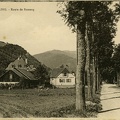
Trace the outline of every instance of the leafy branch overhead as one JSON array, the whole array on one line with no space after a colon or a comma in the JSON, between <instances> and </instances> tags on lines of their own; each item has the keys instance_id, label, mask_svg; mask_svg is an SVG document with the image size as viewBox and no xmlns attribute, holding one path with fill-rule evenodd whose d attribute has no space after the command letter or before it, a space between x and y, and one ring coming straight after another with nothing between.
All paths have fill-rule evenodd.
<instances>
[{"instance_id":1,"label":"leafy branch overhead","mask_svg":"<svg viewBox=\"0 0 120 120\"><path fill-rule=\"evenodd\" d=\"M117 8L114 10L113 11L111 7L110 9L110 7L112 3L112 1L108 2L90 1L81 1L73 2L75 1L71 1L69 2L59 3L58 5L60 8L61 9L57 11L63 18L66 24L71 28L75 29L75 25L81 25L81 22L85 21L90 22L95 24L96 23L100 22L104 23L113 25L113 23L116 27L116 21L118 21L120 12L119 4L116 3L114 6Z\"/></svg>"}]
</instances>

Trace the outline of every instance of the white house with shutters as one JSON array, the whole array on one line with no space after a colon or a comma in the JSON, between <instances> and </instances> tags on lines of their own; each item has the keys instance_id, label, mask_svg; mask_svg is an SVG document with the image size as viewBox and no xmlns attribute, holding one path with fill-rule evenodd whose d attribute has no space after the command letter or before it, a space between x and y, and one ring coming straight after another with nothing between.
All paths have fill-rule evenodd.
<instances>
[{"instance_id":1,"label":"white house with shutters","mask_svg":"<svg viewBox=\"0 0 120 120\"><path fill-rule=\"evenodd\" d=\"M50 84L51 84L56 87L59 88L70 88L75 87L75 76L72 72L71 74L67 68L56 68L52 70L50 78Z\"/></svg>"}]
</instances>

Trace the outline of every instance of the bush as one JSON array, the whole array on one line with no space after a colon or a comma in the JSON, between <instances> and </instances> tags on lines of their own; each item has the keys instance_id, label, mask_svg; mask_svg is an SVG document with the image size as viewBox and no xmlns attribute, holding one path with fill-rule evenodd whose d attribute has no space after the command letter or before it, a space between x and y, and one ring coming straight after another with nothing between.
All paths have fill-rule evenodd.
<instances>
[{"instance_id":1,"label":"bush","mask_svg":"<svg viewBox=\"0 0 120 120\"><path fill-rule=\"evenodd\" d=\"M63 108L50 112L48 116L51 117L65 117L66 114L70 114L75 111L75 105L70 105L72 106L61 107Z\"/></svg>"},{"instance_id":2,"label":"bush","mask_svg":"<svg viewBox=\"0 0 120 120\"><path fill-rule=\"evenodd\" d=\"M64 114L62 114L58 111L54 111L50 113L50 117L60 117Z\"/></svg>"},{"instance_id":3,"label":"bush","mask_svg":"<svg viewBox=\"0 0 120 120\"><path fill-rule=\"evenodd\" d=\"M95 103L99 104L101 100L100 99L100 94L95 94L92 100L90 100L94 103Z\"/></svg>"},{"instance_id":4,"label":"bush","mask_svg":"<svg viewBox=\"0 0 120 120\"><path fill-rule=\"evenodd\" d=\"M39 111L35 111L34 116L39 117L40 114Z\"/></svg>"},{"instance_id":5,"label":"bush","mask_svg":"<svg viewBox=\"0 0 120 120\"><path fill-rule=\"evenodd\" d=\"M101 104L91 103L92 104L87 104L86 106L86 110L84 112L76 111L75 108L75 104L65 107L62 108L55 111L52 111L50 114L49 112L49 117L68 117L66 116L70 117L68 116L72 115L72 117L84 117L82 118L96 117L97 114L102 108Z\"/></svg>"},{"instance_id":6,"label":"bush","mask_svg":"<svg viewBox=\"0 0 120 120\"><path fill-rule=\"evenodd\" d=\"M15 83L17 84L14 84L13 89L19 89L20 87L19 83Z\"/></svg>"},{"instance_id":7,"label":"bush","mask_svg":"<svg viewBox=\"0 0 120 120\"><path fill-rule=\"evenodd\" d=\"M74 115L75 113L75 116L85 118L87 117L87 112L85 111L83 112L79 111L75 111Z\"/></svg>"},{"instance_id":8,"label":"bush","mask_svg":"<svg viewBox=\"0 0 120 120\"><path fill-rule=\"evenodd\" d=\"M1 83L0 85L0 89L4 89L4 84Z\"/></svg>"},{"instance_id":9,"label":"bush","mask_svg":"<svg viewBox=\"0 0 120 120\"><path fill-rule=\"evenodd\" d=\"M6 113L3 113L3 118L10 118L11 116L8 112L4 112Z\"/></svg>"},{"instance_id":10,"label":"bush","mask_svg":"<svg viewBox=\"0 0 120 120\"><path fill-rule=\"evenodd\" d=\"M90 104L86 105L86 111L91 112L98 112L102 109L102 105L100 104Z\"/></svg>"},{"instance_id":11,"label":"bush","mask_svg":"<svg viewBox=\"0 0 120 120\"><path fill-rule=\"evenodd\" d=\"M5 85L4 83L4 88L7 89L8 89L10 85L6 83Z\"/></svg>"}]
</instances>

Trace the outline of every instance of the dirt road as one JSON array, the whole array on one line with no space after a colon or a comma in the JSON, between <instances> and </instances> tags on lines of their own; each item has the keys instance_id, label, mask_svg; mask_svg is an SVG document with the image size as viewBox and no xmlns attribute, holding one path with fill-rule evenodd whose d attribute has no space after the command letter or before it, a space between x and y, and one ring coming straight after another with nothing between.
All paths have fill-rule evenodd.
<instances>
[{"instance_id":1,"label":"dirt road","mask_svg":"<svg viewBox=\"0 0 120 120\"><path fill-rule=\"evenodd\" d=\"M101 112L98 114L98 118L120 118L120 87L118 87L114 84L105 84L102 86L101 97L101 103L103 108Z\"/></svg>"}]
</instances>

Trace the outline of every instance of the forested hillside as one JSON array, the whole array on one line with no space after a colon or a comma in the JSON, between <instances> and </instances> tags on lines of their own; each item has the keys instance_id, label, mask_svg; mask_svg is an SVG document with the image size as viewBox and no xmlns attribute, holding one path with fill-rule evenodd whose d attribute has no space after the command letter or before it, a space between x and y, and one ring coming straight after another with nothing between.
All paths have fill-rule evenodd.
<instances>
[{"instance_id":1,"label":"forested hillside","mask_svg":"<svg viewBox=\"0 0 120 120\"><path fill-rule=\"evenodd\" d=\"M0 42L1 46L0 47L0 76L2 74L10 62L14 61L15 60L21 55L23 57L27 57L28 59L28 64L30 65L31 64L35 66L36 67L40 65L40 62L28 53L25 49L18 45L10 44L6 43L8 44L6 44L2 42Z\"/></svg>"}]
</instances>

